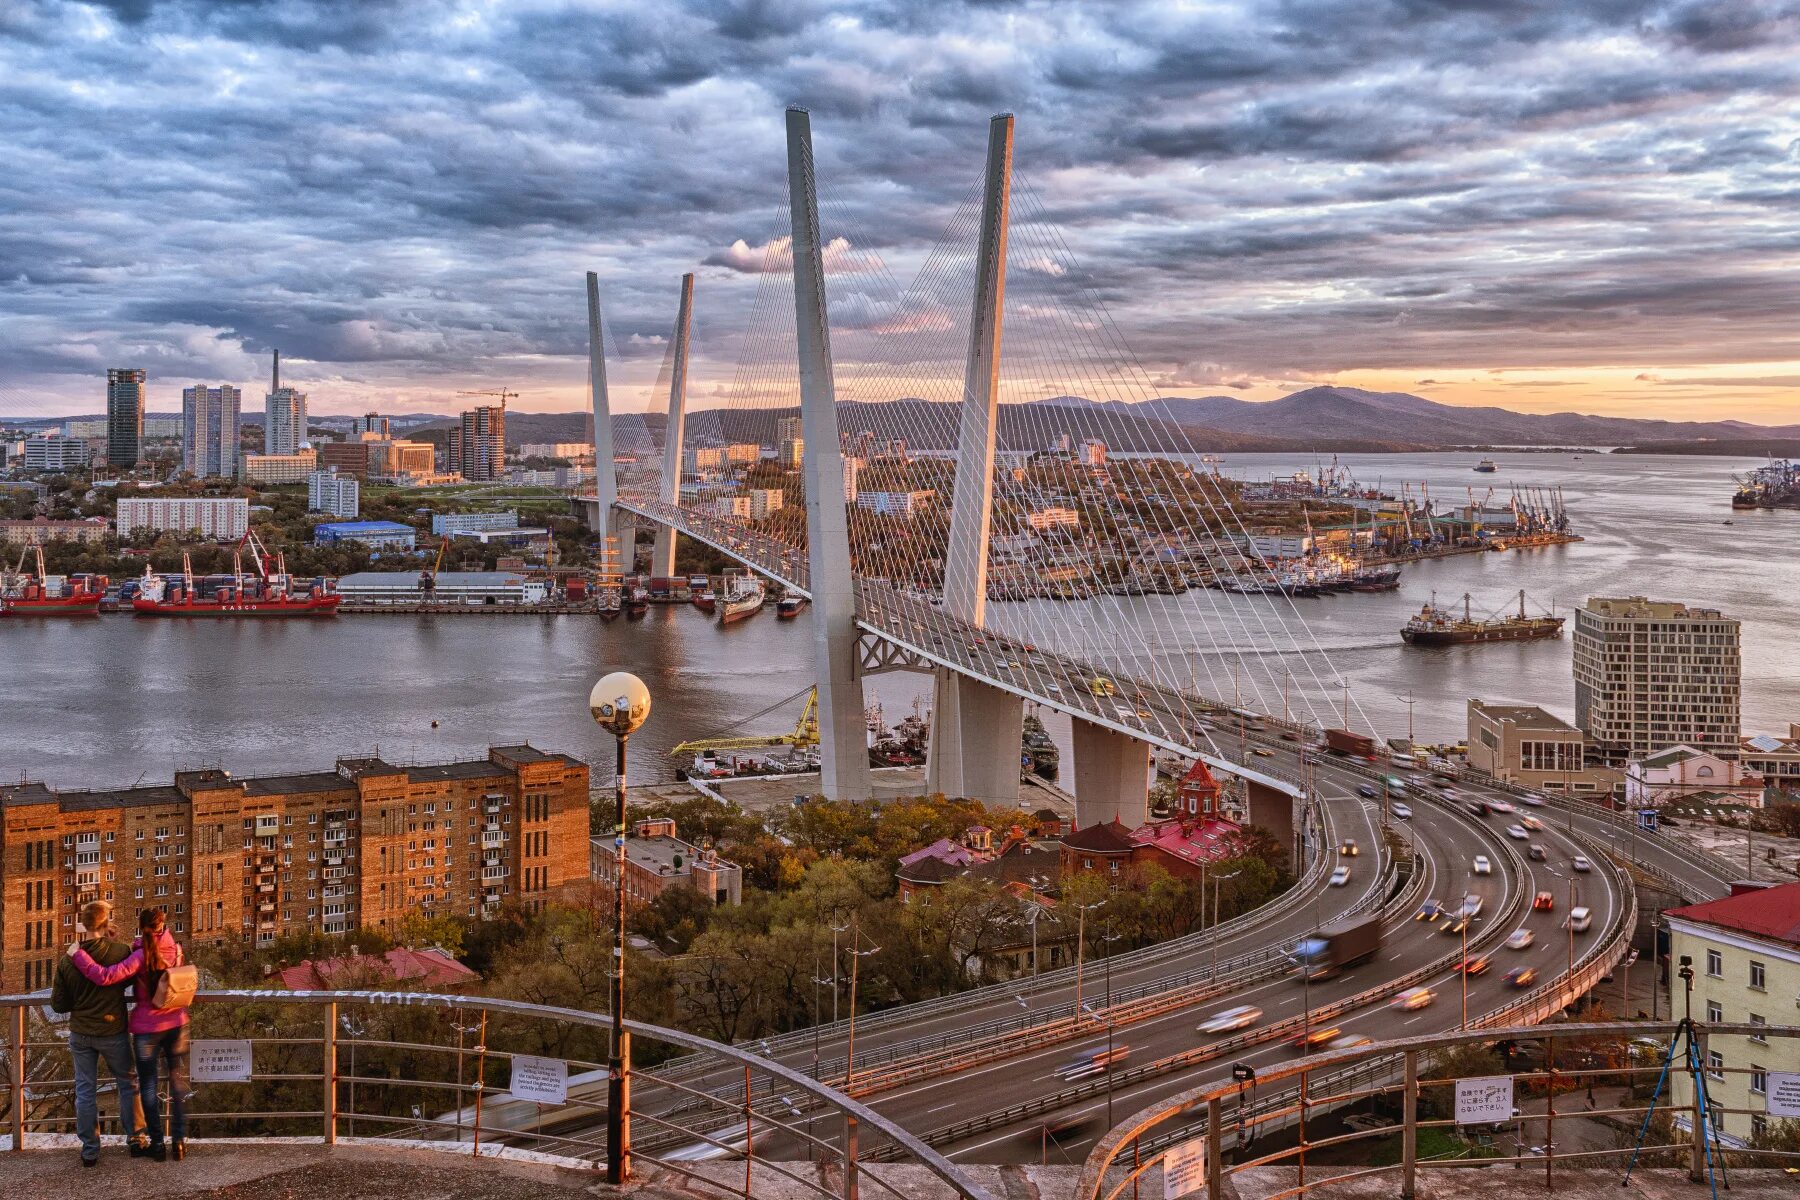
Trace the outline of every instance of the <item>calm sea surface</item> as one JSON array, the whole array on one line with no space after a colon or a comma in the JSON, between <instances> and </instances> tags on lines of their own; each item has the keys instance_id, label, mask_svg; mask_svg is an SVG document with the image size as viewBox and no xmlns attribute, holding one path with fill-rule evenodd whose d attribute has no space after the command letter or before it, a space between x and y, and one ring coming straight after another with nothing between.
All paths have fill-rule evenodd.
<instances>
[{"instance_id":1,"label":"calm sea surface","mask_svg":"<svg viewBox=\"0 0 1800 1200\"><path fill-rule=\"evenodd\" d=\"M633 743L632 771L641 780L670 775L669 746L727 728L811 682L809 618L779 622L771 611L725 629L685 606L607 625L586 617L343 617L321 622L177 622L117 616L87 621L0 620L0 778L39 777L61 787L119 786L167 779L174 769L215 762L242 773L326 768L336 756L378 751L395 760L429 760L480 752L490 743L523 740L597 760L611 753L586 713L585 696L597 674L618 667L642 674L656 697L653 718ZM1799 512L1732 512L1730 475L1755 463L1713 458L1498 453L1498 475L1475 475L1471 455L1346 456L1344 460L1368 484L1427 483L1440 504L1463 503L1470 485L1561 485L1581 544L1533 551L1468 555L1408 566L1398 594L1329 596L1292 602L1319 654L1247 655L1238 675L1245 699L1279 710L1279 677L1293 672L1296 710L1338 703L1332 675L1348 679L1364 721L1387 734L1404 733L1410 696L1420 740L1460 739L1467 697L1534 702L1571 716L1570 641L1423 650L1403 646L1397 629L1434 592L1446 603L1469 591L1481 612L1500 606L1517 590L1565 615L1590 594L1640 594L1719 606L1743 621L1745 729L1782 732L1800 715ZM1224 608L1217 592L1134 599L1094 618L1088 637L1107 639L1119 612L1135 608L1167 630L1138 650L1223 695L1232 685L1234 649L1268 644L1244 611ZM1080 605L996 606L996 620L1023 630L1081 619ZM924 676L891 673L871 681L870 695L896 720L924 688ZM1232 456L1222 469L1244 479L1317 467L1310 457ZM797 705L756 722L755 733L791 726Z\"/></svg>"}]
</instances>

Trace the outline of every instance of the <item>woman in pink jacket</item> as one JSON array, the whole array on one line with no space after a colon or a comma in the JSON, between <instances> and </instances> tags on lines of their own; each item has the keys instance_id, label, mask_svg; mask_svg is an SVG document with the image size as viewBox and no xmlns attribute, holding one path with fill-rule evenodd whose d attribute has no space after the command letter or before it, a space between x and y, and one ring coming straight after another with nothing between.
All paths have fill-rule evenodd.
<instances>
[{"instance_id":1,"label":"woman in pink jacket","mask_svg":"<svg viewBox=\"0 0 1800 1200\"><path fill-rule=\"evenodd\" d=\"M77 944L69 948L72 961L86 978L102 987L132 980L134 1005L127 1021L132 1035L146 1122L151 1140L151 1158L163 1162L170 1153L176 1161L185 1158L185 1102L189 1095L189 1016L186 1007L158 1009L151 1002L163 971L183 964L183 952L168 931L164 909L156 908L140 912L140 932L131 955L110 967L99 965ZM157 1089L158 1057L168 1064L169 1146L165 1151L162 1098Z\"/></svg>"}]
</instances>

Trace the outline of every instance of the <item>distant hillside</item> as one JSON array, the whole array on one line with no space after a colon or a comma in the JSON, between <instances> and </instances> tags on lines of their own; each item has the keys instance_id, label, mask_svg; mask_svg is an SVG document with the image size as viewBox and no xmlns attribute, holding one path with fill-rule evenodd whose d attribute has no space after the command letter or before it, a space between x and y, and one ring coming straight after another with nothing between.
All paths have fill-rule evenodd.
<instances>
[{"instance_id":1,"label":"distant hillside","mask_svg":"<svg viewBox=\"0 0 1800 1200\"><path fill-rule=\"evenodd\" d=\"M1272 401L1257 402L1222 396L1159 399L1139 405L1098 403L1070 396L1035 402L1042 405L1078 405L1100 410L1153 409L1182 425L1239 434L1294 439L1309 443L1347 439L1391 439L1436 447L1495 445L1564 445L1573 443L1611 446L1757 437L1800 437L1800 426L1765 428L1738 421L1694 422L1602 417L1576 413L1524 414L1497 407L1467 407L1438 403L1407 393L1375 392L1347 387L1319 386Z\"/></svg>"},{"instance_id":2,"label":"distant hillside","mask_svg":"<svg viewBox=\"0 0 1800 1200\"><path fill-rule=\"evenodd\" d=\"M1640 454L1665 454L1707 456L1800 459L1800 439L1768 438L1740 439L1710 441L1652 442L1617 449L1613 453Z\"/></svg>"}]
</instances>

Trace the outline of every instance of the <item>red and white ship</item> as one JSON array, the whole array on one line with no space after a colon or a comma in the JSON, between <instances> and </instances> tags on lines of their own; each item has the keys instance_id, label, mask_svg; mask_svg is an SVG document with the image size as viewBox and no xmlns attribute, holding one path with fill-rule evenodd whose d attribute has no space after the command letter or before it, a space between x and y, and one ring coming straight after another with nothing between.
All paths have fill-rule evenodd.
<instances>
[{"instance_id":1,"label":"red and white ship","mask_svg":"<svg viewBox=\"0 0 1800 1200\"><path fill-rule=\"evenodd\" d=\"M253 532L249 532L234 553L233 581L217 588L211 595L202 595L195 585L190 558L184 553L183 583L171 585L148 568L132 605L135 614L166 617L233 618L317 617L334 615L342 598L317 584L297 594L285 566L284 555L277 553L275 571L268 570L267 553ZM247 578L243 568L241 551L247 545L251 551L255 575Z\"/></svg>"},{"instance_id":2,"label":"red and white ship","mask_svg":"<svg viewBox=\"0 0 1800 1200\"><path fill-rule=\"evenodd\" d=\"M97 575L48 576L45 571L42 546L33 545L21 553L18 564L9 572L0 565L0 615L35 616L80 616L97 615L108 584L106 577ZM27 553L35 553L36 565L35 575L23 571Z\"/></svg>"}]
</instances>

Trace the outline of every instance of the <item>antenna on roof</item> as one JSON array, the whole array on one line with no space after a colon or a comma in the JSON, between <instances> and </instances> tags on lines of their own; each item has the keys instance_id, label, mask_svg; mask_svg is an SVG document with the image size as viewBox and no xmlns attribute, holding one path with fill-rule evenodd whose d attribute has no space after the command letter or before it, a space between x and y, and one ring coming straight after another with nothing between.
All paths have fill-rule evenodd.
<instances>
[{"instance_id":1,"label":"antenna on roof","mask_svg":"<svg viewBox=\"0 0 1800 1200\"><path fill-rule=\"evenodd\" d=\"M273 350L272 378L271 391L276 391L280 389L279 378L280 353L278 348Z\"/></svg>"}]
</instances>

